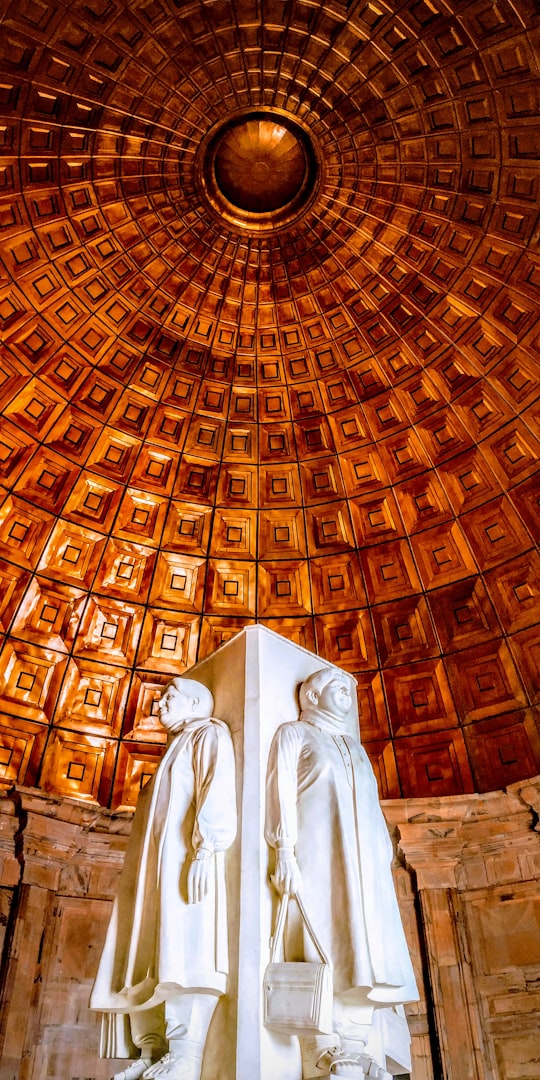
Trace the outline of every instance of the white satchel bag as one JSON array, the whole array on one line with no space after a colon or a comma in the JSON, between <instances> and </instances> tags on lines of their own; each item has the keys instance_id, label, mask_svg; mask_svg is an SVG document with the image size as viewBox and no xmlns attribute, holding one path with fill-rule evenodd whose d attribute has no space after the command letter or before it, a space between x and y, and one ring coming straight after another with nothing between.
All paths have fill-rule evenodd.
<instances>
[{"instance_id":1,"label":"white satchel bag","mask_svg":"<svg viewBox=\"0 0 540 1080\"><path fill-rule=\"evenodd\" d=\"M263 983L264 1005L264 1022L266 1026L281 1033L295 1036L304 1035L329 1034L333 1032L332 1020L333 988L331 963L321 947L305 911L300 895L295 896L305 926L322 962L288 962L275 959L281 954L286 916L290 895L285 893L281 898L274 935L271 941L271 957L265 971Z\"/></svg>"}]
</instances>

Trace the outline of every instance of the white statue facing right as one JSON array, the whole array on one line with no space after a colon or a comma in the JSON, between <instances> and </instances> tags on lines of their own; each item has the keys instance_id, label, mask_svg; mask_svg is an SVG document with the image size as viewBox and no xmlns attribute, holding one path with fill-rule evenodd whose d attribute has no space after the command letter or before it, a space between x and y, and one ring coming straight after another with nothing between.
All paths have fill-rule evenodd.
<instances>
[{"instance_id":1,"label":"white statue facing right","mask_svg":"<svg viewBox=\"0 0 540 1080\"><path fill-rule=\"evenodd\" d=\"M419 999L391 875L392 847L378 798L377 784L368 757L359 741L347 734L346 721L352 705L353 679L346 674L326 667L305 680L300 689L301 719L282 724L274 736L268 764L266 838L275 851L274 883L281 893L299 894L316 935L332 965L334 990L333 1009L334 1034L300 1038L304 1078L324 1075L391 1080L392 1074L410 1071L410 1040L401 1004ZM294 902L290 902L285 940L285 961L319 960Z\"/></svg>"}]
</instances>

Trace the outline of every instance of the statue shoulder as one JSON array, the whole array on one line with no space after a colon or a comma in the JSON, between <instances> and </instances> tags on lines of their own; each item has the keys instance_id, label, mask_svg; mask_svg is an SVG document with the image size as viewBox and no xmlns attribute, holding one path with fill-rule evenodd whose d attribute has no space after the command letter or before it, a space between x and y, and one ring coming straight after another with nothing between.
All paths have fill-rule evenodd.
<instances>
[{"instance_id":1,"label":"statue shoulder","mask_svg":"<svg viewBox=\"0 0 540 1080\"><path fill-rule=\"evenodd\" d=\"M215 717L207 717L201 724L197 730L196 737L199 739L211 739L222 742L231 740L231 733L228 724L224 721Z\"/></svg>"},{"instance_id":2,"label":"statue shoulder","mask_svg":"<svg viewBox=\"0 0 540 1080\"><path fill-rule=\"evenodd\" d=\"M221 730L225 730L228 734L230 731L228 724L224 721L215 717L208 717L207 723L212 725Z\"/></svg>"},{"instance_id":3,"label":"statue shoulder","mask_svg":"<svg viewBox=\"0 0 540 1080\"><path fill-rule=\"evenodd\" d=\"M276 730L274 736L274 741L280 743L296 743L301 741L305 736L305 731L310 726L298 719L283 722Z\"/></svg>"}]
</instances>

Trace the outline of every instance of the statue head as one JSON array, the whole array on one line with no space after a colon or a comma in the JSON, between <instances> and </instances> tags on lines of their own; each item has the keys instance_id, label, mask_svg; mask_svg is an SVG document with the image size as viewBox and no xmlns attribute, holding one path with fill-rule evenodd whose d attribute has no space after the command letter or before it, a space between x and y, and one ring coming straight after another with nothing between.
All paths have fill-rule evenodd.
<instances>
[{"instance_id":1,"label":"statue head","mask_svg":"<svg viewBox=\"0 0 540 1080\"><path fill-rule=\"evenodd\" d=\"M198 718L206 718L212 716L214 704L213 695L207 687L195 680L178 676L173 679L166 687L158 702L158 710L160 721L169 732L174 733L182 727L187 721Z\"/></svg>"},{"instance_id":2,"label":"statue head","mask_svg":"<svg viewBox=\"0 0 540 1080\"><path fill-rule=\"evenodd\" d=\"M300 706L302 711L311 712L321 712L329 714L339 720L345 720L350 711L352 703L352 678L345 673L331 668L324 668L309 676L301 685L299 693Z\"/></svg>"}]
</instances>

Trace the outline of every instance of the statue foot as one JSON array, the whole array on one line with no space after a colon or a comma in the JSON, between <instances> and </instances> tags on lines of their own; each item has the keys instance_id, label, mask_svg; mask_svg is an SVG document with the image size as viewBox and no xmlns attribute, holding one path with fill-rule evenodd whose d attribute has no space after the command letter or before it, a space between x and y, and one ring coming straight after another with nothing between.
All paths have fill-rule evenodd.
<instances>
[{"instance_id":1,"label":"statue foot","mask_svg":"<svg viewBox=\"0 0 540 1080\"><path fill-rule=\"evenodd\" d=\"M356 1080L363 1080L366 1076L361 1063L356 1059L344 1055L342 1059L338 1060L330 1066L330 1076L339 1076Z\"/></svg>"},{"instance_id":2,"label":"statue foot","mask_svg":"<svg viewBox=\"0 0 540 1080\"><path fill-rule=\"evenodd\" d=\"M327 1073L331 1076L340 1076L357 1080L363 1080L366 1075L363 1065L363 1055L349 1052L340 1048L333 1048L325 1051L317 1061L317 1069Z\"/></svg>"},{"instance_id":3,"label":"statue foot","mask_svg":"<svg viewBox=\"0 0 540 1080\"><path fill-rule=\"evenodd\" d=\"M152 1064L151 1059L142 1057L133 1062L123 1070L115 1074L112 1080L141 1080L141 1079L146 1071Z\"/></svg>"},{"instance_id":4,"label":"statue foot","mask_svg":"<svg viewBox=\"0 0 540 1080\"><path fill-rule=\"evenodd\" d=\"M200 1058L186 1055L179 1052L174 1053L169 1051L159 1061L152 1065L142 1074L143 1080L200 1080L202 1062Z\"/></svg>"},{"instance_id":5,"label":"statue foot","mask_svg":"<svg viewBox=\"0 0 540 1080\"><path fill-rule=\"evenodd\" d=\"M376 1061L366 1055L364 1056L363 1064L366 1080L393 1080L392 1076L382 1067L378 1065Z\"/></svg>"},{"instance_id":6,"label":"statue foot","mask_svg":"<svg viewBox=\"0 0 540 1080\"><path fill-rule=\"evenodd\" d=\"M332 1046L334 1047L329 1047L317 1058L316 1065L317 1070L324 1072L328 1072L333 1062L339 1058L343 1053L340 1046Z\"/></svg>"},{"instance_id":7,"label":"statue foot","mask_svg":"<svg viewBox=\"0 0 540 1080\"><path fill-rule=\"evenodd\" d=\"M358 1075L367 1079L365 1080L393 1080L392 1076L372 1058L368 1055L363 1053L359 1054L344 1051L343 1061L338 1063L338 1067L334 1070L337 1075L355 1076L354 1068L359 1070ZM344 1065L343 1069L338 1068L341 1063Z\"/></svg>"}]
</instances>

